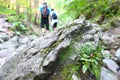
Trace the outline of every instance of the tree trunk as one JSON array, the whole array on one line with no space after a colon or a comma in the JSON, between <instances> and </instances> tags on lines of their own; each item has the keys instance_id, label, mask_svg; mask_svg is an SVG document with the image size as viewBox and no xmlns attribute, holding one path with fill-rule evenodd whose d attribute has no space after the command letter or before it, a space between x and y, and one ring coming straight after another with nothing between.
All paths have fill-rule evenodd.
<instances>
[{"instance_id":1,"label":"tree trunk","mask_svg":"<svg viewBox=\"0 0 120 80\"><path fill-rule=\"evenodd\" d=\"M20 12L20 5L18 0L16 0L16 12L19 16Z\"/></svg>"}]
</instances>

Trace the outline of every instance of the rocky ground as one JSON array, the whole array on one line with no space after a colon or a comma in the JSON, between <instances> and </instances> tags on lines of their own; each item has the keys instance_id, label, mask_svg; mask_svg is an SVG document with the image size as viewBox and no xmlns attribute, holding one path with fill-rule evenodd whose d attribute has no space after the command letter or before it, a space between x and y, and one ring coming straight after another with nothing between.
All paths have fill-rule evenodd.
<instances>
[{"instance_id":1,"label":"rocky ground","mask_svg":"<svg viewBox=\"0 0 120 80\"><path fill-rule=\"evenodd\" d=\"M36 38L38 36L33 35L25 36L23 35L19 36L15 35L15 34L12 30L8 29L13 26L8 22L7 23L7 18L4 16L0 16L0 68L5 62L6 61L11 57L15 55L17 51L19 51L24 48L25 48L25 45L26 47L29 43L30 42Z\"/></svg>"},{"instance_id":2,"label":"rocky ground","mask_svg":"<svg viewBox=\"0 0 120 80\"><path fill-rule=\"evenodd\" d=\"M103 41L105 50L103 51L104 57L103 61L105 64L104 68L103 66L102 69L101 75L102 75L101 79L103 80L107 80L109 77L109 80L120 80L120 63L119 65L120 61L119 63L120 57L120 25L118 25L117 28L115 28L111 30L109 30L105 32L103 32L102 41ZM120 23L115 23L118 24ZM108 73L109 72L111 73Z\"/></svg>"},{"instance_id":3,"label":"rocky ground","mask_svg":"<svg viewBox=\"0 0 120 80\"><path fill-rule=\"evenodd\" d=\"M51 33L44 36L38 37L34 35L24 36L25 35L18 36L14 34L15 33L11 31L10 32L9 27L12 27L10 23L8 23L5 17L1 17L0 20L0 80L53 80L55 79L49 77L54 74L55 71L59 64L59 57L62 52L61 51L65 50L70 44L72 40L73 39L80 38L76 40L80 43L86 43L93 42L94 45L97 45L100 41L101 43L102 40L104 49L102 52L104 57L103 62L104 62L104 66L102 66L101 75L101 79L99 80L120 80L120 32L120 26L118 25L117 26L117 27L111 30L108 30L104 32L103 33L99 25L91 23L89 21L82 19L78 19L64 26L56 32ZM78 77L74 74L73 73L72 79L75 80L83 80L78 78L76 78ZM76 56L74 56L74 54L72 58L70 58L73 62ZM63 80L61 79L63 78L59 79L57 80ZM116 23L117 24L120 24L118 23L120 22Z\"/></svg>"}]
</instances>

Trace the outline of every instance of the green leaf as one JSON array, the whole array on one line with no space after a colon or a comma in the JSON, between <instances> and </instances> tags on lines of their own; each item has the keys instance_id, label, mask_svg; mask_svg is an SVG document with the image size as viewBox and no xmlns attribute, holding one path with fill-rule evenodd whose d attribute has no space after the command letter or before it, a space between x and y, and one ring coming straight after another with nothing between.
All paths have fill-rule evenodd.
<instances>
[{"instance_id":1,"label":"green leaf","mask_svg":"<svg viewBox=\"0 0 120 80\"><path fill-rule=\"evenodd\" d=\"M83 65L82 70L84 74L87 70L88 68L88 66L87 65Z\"/></svg>"}]
</instances>

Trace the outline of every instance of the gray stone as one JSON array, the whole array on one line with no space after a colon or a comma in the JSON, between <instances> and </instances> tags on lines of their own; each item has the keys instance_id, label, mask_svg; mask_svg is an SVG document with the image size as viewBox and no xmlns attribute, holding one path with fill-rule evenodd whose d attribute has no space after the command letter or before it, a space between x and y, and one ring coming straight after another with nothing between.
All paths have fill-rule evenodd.
<instances>
[{"instance_id":1,"label":"gray stone","mask_svg":"<svg viewBox=\"0 0 120 80\"><path fill-rule=\"evenodd\" d=\"M118 19L115 20L111 22L111 26L118 27L120 27L120 20Z\"/></svg>"},{"instance_id":2,"label":"gray stone","mask_svg":"<svg viewBox=\"0 0 120 80\"><path fill-rule=\"evenodd\" d=\"M115 62L116 61L114 61L110 59L103 59L103 61L108 69L112 71L115 75L120 75L120 71L118 71L119 67Z\"/></svg>"},{"instance_id":3,"label":"gray stone","mask_svg":"<svg viewBox=\"0 0 120 80\"><path fill-rule=\"evenodd\" d=\"M1 50L0 53L0 58L4 58L5 57L9 54L11 53L9 53L10 51L6 49L5 50Z\"/></svg>"},{"instance_id":4,"label":"gray stone","mask_svg":"<svg viewBox=\"0 0 120 80\"><path fill-rule=\"evenodd\" d=\"M7 41L9 40L11 36L6 33L0 33L0 39L1 39L4 41L2 42Z\"/></svg>"},{"instance_id":5,"label":"gray stone","mask_svg":"<svg viewBox=\"0 0 120 80\"><path fill-rule=\"evenodd\" d=\"M5 62L6 61L5 58L0 58L0 69Z\"/></svg>"},{"instance_id":6,"label":"gray stone","mask_svg":"<svg viewBox=\"0 0 120 80\"><path fill-rule=\"evenodd\" d=\"M72 76L72 80L82 80L80 79L79 79L74 73Z\"/></svg>"},{"instance_id":7,"label":"gray stone","mask_svg":"<svg viewBox=\"0 0 120 80\"><path fill-rule=\"evenodd\" d=\"M100 80L120 80L116 75L109 70L104 67L102 67L101 71L101 75Z\"/></svg>"},{"instance_id":8,"label":"gray stone","mask_svg":"<svg viewBox=\"0 0 120 80\"><path fill-rule=\"evenodd\" d=\"M92 35L96 33L96 30L92 29L93 30L89 31L89 35L90 34Z\"/></svg>"},{"instance_id":9,"label":"gray stone","mask_svg":"<svg viewBox=\"0 0 120 80\"><path fill-rule=\"evenodd\" d=\"M120 58L120 47L115 53L115 58L116 56L119 60Z\"/></svg>"},{"instance_id":10,"label":"gray stone","mask_svg":"<svg viewBox=\"0 0 120 80\"><path fill-rule=\"evenodd\" d=\"M51 65L49 64L54 61L58 58L58 54L59 50L62 50L60 49L65 48L70 45L70 40L68 39L66 39L58 45L55 49L55 50L52 51L48 54L43 63L43 66Z\"/></svg>"},{"instance_id":11,"label":"gray stone","mask_svg":"<svg viewBox=\"0 0 120 80\"><path fill-rule=\"evenodd\" d=\"M103 57L109 59L111 55L110 52L111 51L105 50L102 51Z\"/></svg>"},{"instance_id":12,"label":"gray stone","mask_svg":"<svg viewBox=\"0 0 120 80\"><path fill-rule=\"evenodd\" d=\"M23 37L19 39L20 43L23 44L27 44L29 40L29 38L27 37Z\"/></svg>"},{"instance_id":13,"label":"gray stone","mask_svg":"<svg viewBox=\"0 0 120 80\"><path fill-rule=\"evenodd\" d=\"M2 44L0 44L0 49L13 49L17 47L18 47L19 43L18 45L18 37L16 36L12 38L6 42Z\"/></svg>"},{"instance_id":14,"label":"gray stone","mask_svg":"<svg viewBox=\"0 0 120 80\"><path fill-rule=\"evenodd\" d=\"M69 59L73 61L76 59L77 59L77 54L72 54L74 55L71 55Z\"/></svg>"},{"instance_id":15,"label":"gray stone","mask_svg":"<svg viewBox=\"0 0 120 80\"><path fill-rule=\"evenodd\" d=\"M109 36L108 34L104 34L102 37L102 39L105 45L110 45L111 43L115 43L114 36Z\"/></svg>"}]
</instances>

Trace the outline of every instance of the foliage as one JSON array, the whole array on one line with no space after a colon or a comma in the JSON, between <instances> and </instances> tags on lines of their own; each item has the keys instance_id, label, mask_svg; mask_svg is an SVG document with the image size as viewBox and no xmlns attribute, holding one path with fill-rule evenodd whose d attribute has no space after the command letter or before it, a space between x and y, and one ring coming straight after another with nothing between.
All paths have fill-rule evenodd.
<instances>
[{"instance_id":1,"label":"foliage","mask_svg":"<svg viewBox=\"0 0 120 80\"><path fill-rule=\"evenodd\" d=\"M1 1L0 2L0 14L15 14L15 11L8 8L4 6L3 5Z\"/></svg>"},{"instance_id":2,"label":"foliage","mask_svg":"<svg viewBox=\"0 0 120 80\"><path fill-rule=\"evenodd\" d=\"M80 65L76 63L72 64L74 63L69 63L71 64L67 64L66 67L65 65L62 71L64 72L62 72L63 80L72 80L72 75L75 74L80 74L78 72L80 68Z\"/></svg>"},{"instance_id":3,"label":"foliage","mask_svg":"<svg viewBox=\"0 0 120 80\"><path fill-rule=\"evenodd\" d=\"M75 53L75 49L74 49L74 43L72 43L66 48L67 49L61 50L61 55L60 55L60 68L59 69L60 69L60 74L57 75L53 80L58 80L57 78L58 78L58 76L61 76L62 77L61 80L72 80L72 76L73 74L76 74L79 69L80 69L80 65L77 62L74 62L74 63L71 62L70 64L70 62L71 60L69 59ZM61 75L60 75L61 74Z\"/></svg>"},{"instance_id":4,"label":"foliage","mask_svg":"<svg viewBox=\"0 0 120 80\"><path fill-rule=\"evenodd\" d=\"M61 52L60 59L61 64L65 64L63 63L68 60L70 56L74 53L74 47L72 43L66 48L66 49Z\"/></svg>"},{"instance_id":5,"label":"foliage","mask_svg":"<svg viewBox=\"0 0 120 80\"><path fill-rule=\"evenodd\" d=\"M102 48L99 44L96 48L92 43L88 44L85 44L80 47L78 51L77 49L77 53L79 54L79 58L80 62L82 65L82 69L83 73L86 73L86 71L89 71L99 79L100 77L101 65L102 59L102 55L101 53L102 49Z\"/></svg>"},{"instance_id":6,"label":"foliage","mask_svg":"<svg viewBox=\"0 0 120 80\"><path fill-rule=\"evenodd\" d=\"M116 5L117 2L114 2L117 0L66 0L66 5L65 6L67 10L68 14L72 14L70 15L75 17L73 18L77 18L81 15L85 15L87 19L92 19L98 16L106 15L104 16L109 17L113 17L115 15L119 14L120 8L119 9L120 5Z\"/></svg>"},{"instance_id":7,"label":"foliage","mask_svg":"<svg viewBox=\"0 0 120 80\"><path fill-rule=\"evenodd\" d=\"M16 34L18 35L26 33L27 30L28 32L28 30L25 26L25 24L24 26L22 22L14 22L12 25L14 26L11 28L14 32L15 31Z\"/></svg>"},{"instance_id":8,"label":"foliage","mask_svg":"<svg viewBox=\"0 0 120 80\"><path fill-rule=\"evenodd\" d=\"M8 15L7 20L11 23L18 21L19 21L19 16L17 15L13 16L9 16Z\"/></svg>"}]
</instances>

